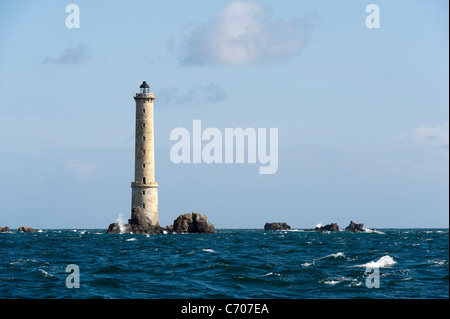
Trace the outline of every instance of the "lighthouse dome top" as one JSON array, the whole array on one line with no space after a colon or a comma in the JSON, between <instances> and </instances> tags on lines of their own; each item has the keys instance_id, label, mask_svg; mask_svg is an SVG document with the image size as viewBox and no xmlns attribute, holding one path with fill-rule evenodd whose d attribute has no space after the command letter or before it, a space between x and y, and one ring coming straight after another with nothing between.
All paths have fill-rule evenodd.
<instances>
[{"instance_id":1,"label":"lighthouse dome top","mask_svg":"<svg viewBox=\"0 0 450 319\"><path fill-rule=\"evenodd\" d=\"M148 94L149 92L149 85L145 82L147 81L143 81L143 82L140 87L140 93L143 94Z\"/></svg>"},{"instance_id":2,"label":"lighthouse dome top","mask_svg":"<svg viewBox=\"0 0 450 319\"><path fill-rule=\"evenodd\" d=\"M149 88L149 85L145 82L147 81L143 81L143 82L140 87L141 88Z\"/></svg>"}]
</instances>

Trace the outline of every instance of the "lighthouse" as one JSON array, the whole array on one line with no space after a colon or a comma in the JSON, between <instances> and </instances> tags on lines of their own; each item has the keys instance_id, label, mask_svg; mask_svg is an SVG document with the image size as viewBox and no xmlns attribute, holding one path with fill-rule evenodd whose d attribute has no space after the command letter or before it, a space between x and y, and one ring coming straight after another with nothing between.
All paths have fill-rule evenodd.
<instances>
[{"instance_id":1,"label":"lighthouse","mask_svg":"<svg viewBox=\"0 0 450 319\"><path fill-rule=\"evenodd\" d=\"M132 192L132 202L131 206L132 212L131 220L144 219L146 224L159 227L158 206L158 184L155 180L154 134L154 109L153 109L155 97L150 91L149 85L144 81L140 87L140 92L135 94L134 98L136 105L135 140L135 165L134 180L131 184Z\"/></svg>"}]
</instances>

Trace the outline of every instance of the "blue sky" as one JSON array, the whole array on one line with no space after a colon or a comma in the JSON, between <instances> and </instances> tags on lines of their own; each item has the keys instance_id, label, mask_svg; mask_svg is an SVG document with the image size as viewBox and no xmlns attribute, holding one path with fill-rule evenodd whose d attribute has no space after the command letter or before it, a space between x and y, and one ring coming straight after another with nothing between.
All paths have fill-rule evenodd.
<instances>
[{"instance_id":1,"label":"blue sky","mask_svg":"<svg viewBox=\"0 0 450 319\"><path fill-rule=\"evenodd\" d=\"M144 79L156 97L155 108L156 179L159 183L159 216L162 226L170 224L181 213L196 211L206 214L217 228L262 228L265 222L281 221L302 229L336 221L343 228L352 220L370 228L393 227L448 227L449 193L449 66L448 1L262 1L4 1L0 3L0 225L14 228L25 225L37 228L105 228L121 214L130 217L131 193L130 184L134 177L134 101L132 96ZM271 175L258 175L259 164L173 164L169 155L174 142L169 139L172 129L183 127L191 131L195 119L201 120L203 128L278 128L278 171ZM80 28L67 29L65 8L72 2L80 7ZM376 3L380 9L380 29L366 28L366 5Z\"/></svg>"}]
</instances>

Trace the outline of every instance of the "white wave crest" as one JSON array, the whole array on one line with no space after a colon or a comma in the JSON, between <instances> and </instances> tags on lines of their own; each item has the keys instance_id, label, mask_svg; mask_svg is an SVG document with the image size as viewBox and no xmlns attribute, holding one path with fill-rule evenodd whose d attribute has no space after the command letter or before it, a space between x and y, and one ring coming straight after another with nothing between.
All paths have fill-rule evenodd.
<instances>
[{"instance_id":1,"label":"white wave crest","mask_svg":"<svg viewBox=\"0 0 450 319\"><path fill-rule=\"evenodd\" d=\"M116 220L117 224L118 222L120 234L123 234L125 232L124 225L125 223L124 218L122 214L119 214L118 218Z\"/></svg>"},{"instance_id":2,"label":"white wave crest","mask_svg":"<svg viewBox=\"0 0 450 319\"><path fill-rule=\"evenodd\" d=\"M202 249L202 251L214 253L216 252L212 249Z\"/></svg>"},{"instance_id":3,"label":"white wave crest","mask_svg":"<svg viewBox=\"0 0 450 319\"><path fill-rule=\"evenodd\" d=\"M332 280L328 281L324 281L324 283L330 285L334 285L340 282L341 281L337 281Z\"/></svg>"},{"instance_id":4,"label":"white wave crest","mask_svg":"<svg viewBox=\"0 0 450 319\"><path fill-rule=\"evenodd\" d=\"M367 228L364 228L364 232L369 233L385 234L385 233L380 231Z\"/></svg>"},{"instance_id":5,"label":"white wave crest","mask_svg":"<svg viewBox=\"0 0 450 319\"><path fill-rule=\"evenodd\" d=\"M260 276L260 277L273 276L271 275L276 276L281 276L281 275L277 273L270 272L268 273L267 273L263 275Z\"/></svg>"},{"instance_id":6,"label":"white wave crest","mask_svg":"<svg viewBox=\"0 0 450 319\"><path fill-rule=\"evenodd\" d=\"M392 256L386 255L378 259L379 260L369 262L365 264L359 265L358 266L358 267L362 267L381 268L388 267L398 263L391 257Z\"/></svg>"},{"instance_id":7,"label":"white wave crest","mask_svg":"<svg viewBox=\"0 0 450 319\"><path fill-rule=\"evenodd\" d=\"M53 277L53 275L49 274L49 273L42 269L40 269L38 270L42 272L40 273L42 273L44 277Z\"/></svg>"},{"instance_id":8,"label":"white wave crest","mask_svg":"<svg viewBox=\"0 0 450 319\"><path fill-rule=\"evenodd\" d=\"M130 238L125 241L135 241L138 239L134 238Z\"/></svg>"},{"instance_id":9,"label":"white wave crest","mask_svg":"<svg viewBox=\"0 0 450 319\"><path fill-rule=\"evenodd\" d=\"M342 258L347 259L347 257L343 254L345 253L339 252L338 253L332 254L327 255L318 259L319 260L329 258Z\"/></svg>"}]
</instances>

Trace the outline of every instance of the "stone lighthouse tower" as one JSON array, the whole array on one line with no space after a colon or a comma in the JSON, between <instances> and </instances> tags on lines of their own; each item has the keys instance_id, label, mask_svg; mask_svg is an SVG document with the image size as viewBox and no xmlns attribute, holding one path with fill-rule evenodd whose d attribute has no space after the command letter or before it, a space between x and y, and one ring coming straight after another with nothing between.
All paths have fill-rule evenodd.
<instances>
[{"instance_id":1,"label":"stone lighthouse tower","mask_svg":"<svg viewBox=\"0 0 450 319\"><path fill-rule=\"evenodd\" d=\"M154 117L153 104L155 99L154 95L150 91L149 85L144 81L140 87L140 92L135 94L134 99L136 103L135 151L135 176L134 180L131 184L132 190L132 214L130 224L137 223L142 225L155 226L159 227L158 206L158 184L155 180L154 136Z\"/></svg>"}]
</instances>

